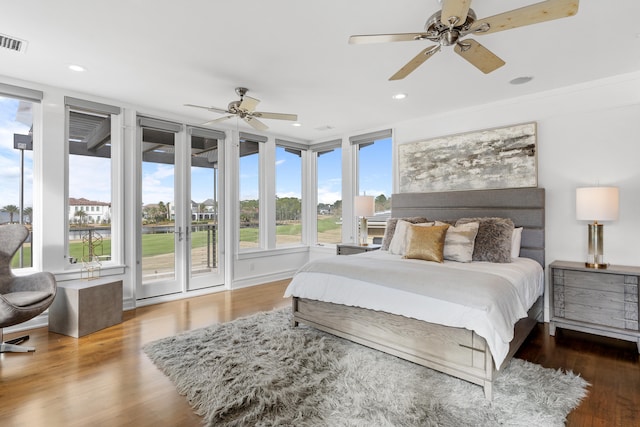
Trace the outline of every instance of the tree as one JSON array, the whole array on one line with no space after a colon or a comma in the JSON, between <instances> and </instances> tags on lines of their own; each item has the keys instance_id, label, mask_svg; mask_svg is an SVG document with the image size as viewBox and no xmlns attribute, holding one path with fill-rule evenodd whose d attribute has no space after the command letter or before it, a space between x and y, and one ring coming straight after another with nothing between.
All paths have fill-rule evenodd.
<instances>
[{"instance_id":1,"label":"tree","mask_svg":"<svg viewBox=\"0 0 640 427\"><path fill-rule=\"evenodd\" d=\"M84 224L87 215L86 212L83 210L79 210L75 212L74 215L77 219L77 220L81 225Z\"/></svg>"},{"instance_id":2,"label":"tree","mask_svg":"<svg viewBox=\"0 0 640 427\"><path fill-rule=\"evenodd\" d=\"M33 211L31 207L28 207L23 210L24 220L25 223L29 224L33 221L32 220ZM28 221L27 219L28 217Z\"/></svg>"},{"instance_id":3,"label":"tree","mask_svg":"<svg viewBox=\"0 0 640 427\"><path fill-rule=\"evenodd\" d=\"M249 225L253 225L259 222L259 200L240 200L240 219L242 223Z\"/></svg>"},{"instance_id":4,"label":"tree","mask_svg":"<svg viewBox=\"0 0 640 427\"><path fill-rule=\"evenodd\" d=\"M17 206L13 205L7 205L3 207L1 211L4 212L8 213L10 216L10 223L14 223L14 216L19 213L19 209Z\"/></svg>"},{"instance_id":5,"label":"tree","mask_svg":"<svg viewBox=\"0 0 640 427\"><path fill-rule=\"evenodd\" d=\"M301 215L301 200L297 198L293 197L286 197L282 198L276 198L276 221L284 221L299 220Z\"/></svg>"},{"instance_id":6,"label":"tree","mask_svg":"<svg viewBox=\"0 0 640 427\"><path fill-rule=\"evenodd\" d=\"M157 216L160 218L156 218L156 221L161 221L165 219L170 219L168 215L168 207L161 201L159 201L157 209L158 211Z\"/></svg>"},{"instance_id":7,"label":"tree","mask_svg":"<svg viewBox=\"0 0 640 427\"><path fill-rule=\"evenodd\" d=\"M376 212L387 211L385 210L390 210L390 203L391 199L386 197L384 194L381 194L375 198L375 208Z\"/></svg>"},{"instance_id":8,"label":"tree","mask_svg":"<svg viewBox=\"0 0 640 427\"><path fill-rule=\"evenodd\" d=\"M341 215L342 213L342 200L337 200L333 205L333 214L336 215Z\"/></svg>"}]
</instances>

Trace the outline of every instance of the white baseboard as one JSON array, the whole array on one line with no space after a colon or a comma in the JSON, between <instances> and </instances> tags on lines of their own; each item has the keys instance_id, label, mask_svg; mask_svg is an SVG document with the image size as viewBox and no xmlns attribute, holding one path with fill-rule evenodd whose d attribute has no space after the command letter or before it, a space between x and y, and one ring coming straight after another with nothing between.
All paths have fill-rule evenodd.
<instances>
[{"instance_id":1,"label":"white baseboard","mask_svg":"<svg viewBox=\"0 0 640 427\"><path fill-rule=\"evenodd\" d=\"M291 269L293 270L282 271L277 273L260 275L239 279L233 281L231 289L237 289L254 286L267 283L281 280L290 279L295 273L298 269Z\"/></svg>"},{"instance_id":2,"label":"white baseboard","mask_svg":"<svg viewBox=\"0 0 640 427\"><path fill-rule=\"evenodd\" d=\"M140 300L136 300L132 298L125 298L123 301L123 311L127 311L139 307L204 295L223 291L228 289L223 285L208 288L182 293L173 294ZM245 288L262 284L291 278L298 269L296 269L270 274L266 274L249 277L234 281L231 289L236 289ZM48 327L48 311L45 312L34 318L26 322L3 329L3 333L6 334L34 329L42 327Z\"/></svg>"}]
</instances>

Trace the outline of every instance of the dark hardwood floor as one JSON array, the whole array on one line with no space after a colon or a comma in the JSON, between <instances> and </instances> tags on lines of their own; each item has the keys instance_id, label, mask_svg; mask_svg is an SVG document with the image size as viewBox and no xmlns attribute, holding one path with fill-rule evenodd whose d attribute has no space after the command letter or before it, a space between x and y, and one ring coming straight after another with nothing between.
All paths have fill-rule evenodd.
<instances>
[{"instance_id":1,"label":"dark hardwood floor","mask_svg":"<svg viewBox=\"0 0 640 427\"><path fill-rule=\"evenodd\" d=\"M171 382L150 361L140 348L148 342L184 331L228 321L256 312L289 306L290 300L282 298L287 280L254 287L139 308L125 313L123 323L78 339L49 332L46 327L30 331L29 345L37 346L36 353L0 354L0 427L24 426L201 426L201 418L192 411L185 398L177 393ZM567 426L640 426L640 366L636 344L558 329L557 337L548 337L547 325L539 324L516 356L552 368L570 369L584 377L591 385L588 396L577 409L570 414ZM7 334L6 340L21 334Z\"/></svg>"},{"instance_id":2,"label":"dark hardwood floor","mask_svg":"<svg viewBox=\"0 0 640 427\"><path fill-rule=\"evenodd\" d=\"M569 370L580 375L590 383L589 394L568 417L567 426L607 427L612 426L635 427L640 426L640 359L636 343L557 328L555 338L548 335L548 324L538 324L523 346L514 356L549 368Z\"/></svg>"}]
</instances>

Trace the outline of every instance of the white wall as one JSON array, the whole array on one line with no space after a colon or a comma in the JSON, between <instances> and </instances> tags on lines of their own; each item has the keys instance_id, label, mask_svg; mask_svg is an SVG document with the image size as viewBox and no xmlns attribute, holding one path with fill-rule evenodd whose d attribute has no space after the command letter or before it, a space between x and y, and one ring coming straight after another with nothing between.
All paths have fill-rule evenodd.
<instances>
[{"instance_id":1,"label":"white wall","mask_svg":"<svg viewBox=\"0 0 640 427\"><path fill-rule=\"evenodd\" d=\"M537 122L538 138L538 186L546 188L546 264L559 260L585 261L587 248L587 222L575 220L575 188L585 186L606 185L617 186L620 190L620 216L618 221L605 223L604 240L605 261L613 264L640 265L640 188L640 77L640 72L609 79L489 105L459 111L455 113L404 122L394 125L395 145L446 135L533 121ZM397 192L398 179L394 187Z\"/></svg>"}]
</instances>

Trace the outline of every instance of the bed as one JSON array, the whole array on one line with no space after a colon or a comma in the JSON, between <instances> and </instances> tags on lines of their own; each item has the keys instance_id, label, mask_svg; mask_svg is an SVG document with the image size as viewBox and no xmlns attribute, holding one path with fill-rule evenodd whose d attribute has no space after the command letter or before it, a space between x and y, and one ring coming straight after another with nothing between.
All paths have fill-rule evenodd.
<instances>
[{"instance_id":1,"label":"bed","mask_svg":"<svg viewBox=\"0 0 640 427\"><path fill-rule=\"evenodd\" d=\"M501 265L488 262L463 263L452 261L437 263L411 259L386 251L373 251L357 255L329 257L308 263L293 278L284 295L292 297L293 326L302 323L482 386L487 399L492 400L492 382L522 344L537 322L542 320L544 280L544 189L538 188L483 190L430 193L405 193L392 195L392 218L422 217L432 220L454 221L464 218L510 218L516 228L522 228L519 258ZM434 294L421 295L411 283L411 276L420 274L442 284ZM463 303L455 298L455 287L463 293L472 280L475 286L487 286L480 292L466 292L473 297ZM495 295L506 295L505 299L495 303L496 307L508 307L503 314L494 308L488 309L486 297L495 288ZM525 271L525 284L520 283L520 270ZM451 314L461 309L462 318ZM445 315L442 320L437 312ZM399 290L390 290L391 285Z\"/></svg>"}]
</instances>

